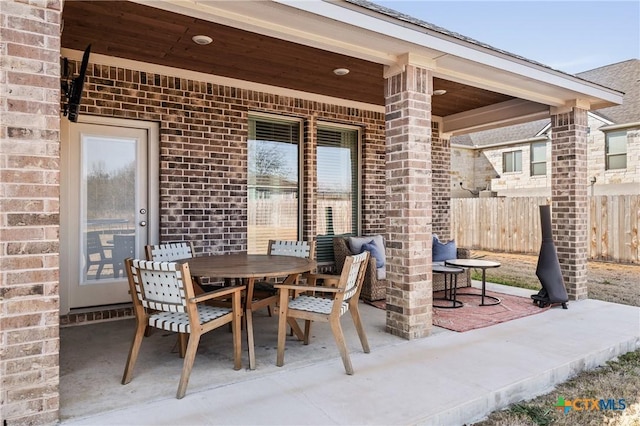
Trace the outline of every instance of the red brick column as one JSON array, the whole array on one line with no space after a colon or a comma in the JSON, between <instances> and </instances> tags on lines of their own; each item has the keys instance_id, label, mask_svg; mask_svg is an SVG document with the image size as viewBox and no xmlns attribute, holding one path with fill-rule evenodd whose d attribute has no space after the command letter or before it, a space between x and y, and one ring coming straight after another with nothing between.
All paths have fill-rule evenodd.
<instances>
[{"instance_id":1,"label":"red brick column","mask_svg":"<svg viewBox=\"0 0 640 426\"><path fill-rule=\"evenodd\" d=\"M52 424L57 422L59 403L59 310L58 283L59 219L60 39L61 0L27 1L1 0L0 6L0 135L0 417L2 425L23 424Z\"/></svg>"},{"instance_id":2,"label":"red brick column","mask_svg":"<svg viewBox=\"0 0 640 426\"><path fill-rule=\"evenodd\" d=\"M429 335L432 327L431 235L432 227L431 136L431 105L432 75L429 70L407 64L404 72L386 79L386 198L387 202L386 223L388 239L387 253L388 259L387 277L391 283L387 295L387 319L386 328L389 333L409 339L419 338Z\"/></svg>"},{"instance_id":3,"label":"red brick column","mask_svg":"<svg viewBox=\"0 0 640 426\"><path fill-rule=\"evenodd\" d=\"M588 123L586 110L574 107L571 111L559 113L551 116L552 154L552 213L553 235L564 281L570 299L575 300L587 298L588 221L588 187L587 164L587 131Z\"/></svg>"}]
</instances>

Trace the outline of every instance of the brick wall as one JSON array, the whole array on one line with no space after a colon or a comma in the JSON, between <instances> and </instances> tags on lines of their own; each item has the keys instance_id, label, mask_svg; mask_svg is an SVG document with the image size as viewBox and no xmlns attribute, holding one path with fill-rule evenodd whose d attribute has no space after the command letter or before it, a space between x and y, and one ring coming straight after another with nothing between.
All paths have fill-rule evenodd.
<instances>
[{"instance_id":1,"label":"brick wall","mask_svg":"<svg viewBox=\"0 0 640 426\"><path fill-rule=\"evenodd\" d=\"M432 76L429 70L407 64L402 73L387 78L385 91L387 163L386 182L388 248L387 277L389 281L387 292L387 321L386 328L389 333L408 339L420 338L430 334L432 327L432 283L430 262L432 241L432 139L431 108Z\"/></svg>"},{"instance_id":2,"label":"brick wall","mask_svg":"<svg viewBox=\"0 0 640 426\"><path fill-rule=\"evenodd\" d=\"M51 424L57 422L59 405L58 388L59 345L58 330L58 264L59 180L60 14L61 2L56 0L20 2L3 0L0 4L0 264L0 418L4 425Z\"/></svg>"},{"instance_id":3,"label":"brick wall","mask_svg":"<svg viewBox=\"0 0 640 426\"><path fill-rule=\"evenodd\" d=\"M443 241L447 241L452 238L451 231L451 216L450 212L451 194L451 154L450 143L448 139L440 138L439 124L433 120L432 125L432 190L432 231Z\"/></svg>"},{"instance_id":4,"label":"brick wall","mask_svg":"<svg viewBox=\"0 0 640 426\"><path fill-rule=\"evenodd\" d=\"M221 253L246 250L247 208L247 160L248 114L252 112L264 112L302 118L304 122L304 134L303 233L304 238L315 236L315 130L318 120L361 126L363 139L362 204L364 233L384 233L385 208L384 201L384 117L381 113L299 99L187 79L101 65L89 64L81 114L86 114L156 121L160 123L160 240L188 239L193 241L197 252Z\"/></svg>"},{"instance_id":5,"label":"brick wall","mask_svg":"<svg viewBox=\"0 0 640 426\"><path fill-rule=\"evenodd\" d=\"M569 112L552 115L551 119L552 139L551 175L552 183L552 219L553 235L565 285L570 299L575 300L587 298L587 260L589 228L587 222L588 200L587 187L587 114L585 110L575 108Z\"/></svg>"}]
</instances>

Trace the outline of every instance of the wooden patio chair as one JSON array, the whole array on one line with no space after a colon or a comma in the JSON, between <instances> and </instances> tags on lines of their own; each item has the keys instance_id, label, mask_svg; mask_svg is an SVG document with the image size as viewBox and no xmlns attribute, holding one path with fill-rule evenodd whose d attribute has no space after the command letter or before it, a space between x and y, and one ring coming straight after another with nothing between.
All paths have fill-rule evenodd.
<instances>
[{"instance_id":1,"label":"wooden patio chair","mask_svg":"<svg viewBox=\"0 0 640 426\"><path fill-rule=\"evenodd\" d=\"M159 262L163 261L168 262L189 259L195 257L195 252L192 241L186 242L172 242L154 245L145 245L145 255L147 260ZM196 294L204 293L206 291L202 287L201 278L195 276L191 278L197 285L196 290Z\"/></svg>"},{"instance_id":2,"label":"wooden patio chair","mask_svg":"<svg viewBox=\"0 0 640 426\"><path fill-rule=\"evenodd\" d=\"M195 257L195 251L192 241L183 242L171 242L154 245L145 245L145 252L146 260L158 262L169 262L189 259ZM195 295L200 295L208 292L203 288L201 278L196 276L191 276L194 287L194 291ZM179 336L179 353L181 357L185 356L187 344L187 336L182 333ZM150 335L151 331L148 327L145 335ZM219 305L218 303L208 302L212 305Z\"/></svg>"},{"instance_id":3,"label":"wooden patio chair","mask_svg":"<svg viewBox=\"0 0 640 426\"><path fill-rule=\"evenodd\" d=\"M345 265L335 287L330 284L326 284L322 286L315 285L320 278L326 282L329 278L336 277L322 274L306 274L307 285L295 285L275 284L276 288L280 289L279 306L279 317L277 359L276 365L281 367L284 363L284 356L288 319L301 319L305 321L304 344L309 345L310 329L311 321L320 321L329 323L342 358L346 373L352 375L353 370L339 318L348 311L350 312L364 352L369 353L370 349L362 323L358 307L358 301L369 258L369 251L360 254L346 257ZM303 294L296 297L290 298L290 293L308 291L312 294ZM327 293L330 297L319 297L317 293Z\"/></svg>"},{"instance_id":4,"label":"wooden patio chair","mask_svg":"<svg viewBox=\"0 0 640 426\"><path fill-rule=\"evenodd\" d=\"M181 376L176 396L179 399L184 397L201 335L231 322L233 337L234 370L239 370L241 366L241 332L240 327L241 311L241 292L246 288L242 286L230 287L195 296L188 263L156 262L127 258L125 262L136 319L136 332L129 353L122 381L123 386L131 381L133 371L147 326L180 333L189 337ZM229 299L233 302L231 307L214 307L206 305L202 302L215 299Z\"/></svg>"},{"instance_id":5,"label":"wooden patio chair","mask_svg":"<svg viewBox=\"0 0 640 426\"><path fill-rule=\"evenodd\" d=\"M174 261L188 259L194 257L195 253L192 241L186 242L172 242L154 245L145 245L145 253L147 260L151 260L159 262L162 261Z\"/></svg>"},{"instance_id":6,"label":"wooden patio chair","mask_svg":"<svg viewBox=\"0 0 640 426\"><path fill-rule=\"evenodd\" d=\"M269 240L267 252L268 255L274 255L291 256L312 259L315 257L315 250L316 246L314 240L309 241L299 240ZM263 280L255 282L254 287L254 297L258 299L273 296L277 294L277 289L273 286L279 282L274 279L269 280ZM268 313L270 317L272 314L272 305L267 305Z\"/></svg>"}]
</instances>

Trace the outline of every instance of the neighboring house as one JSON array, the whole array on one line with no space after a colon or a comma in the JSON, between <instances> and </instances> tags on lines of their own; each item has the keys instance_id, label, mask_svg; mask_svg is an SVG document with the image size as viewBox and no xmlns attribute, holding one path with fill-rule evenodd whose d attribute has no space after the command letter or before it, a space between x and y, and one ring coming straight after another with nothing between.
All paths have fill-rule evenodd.
<instances>
[{"instance_id":1,"label":"neighboring house","mask_svg":"<svg viewBox=\"0 0 640 426\"><path fill-rule=\"evenodd\" d=\"M551 147L550 120L545 119L503 128L478 132L451 138L452 152L452 197L470 197L482 195L513 196L551 196ZM607 195L640 194L640 59L633 59L576 74L582 78L625 93L623 104L588 112L588 131L587 172L591 195Z\"/></svg>"}]
</instances>

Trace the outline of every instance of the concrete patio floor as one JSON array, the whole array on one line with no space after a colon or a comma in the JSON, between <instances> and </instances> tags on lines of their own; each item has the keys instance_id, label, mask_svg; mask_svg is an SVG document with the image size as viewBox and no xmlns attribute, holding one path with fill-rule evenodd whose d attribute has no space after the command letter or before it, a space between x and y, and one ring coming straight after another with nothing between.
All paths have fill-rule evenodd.
<instances>
[{"instance_id":1,"label":"concrete patio floor","mask_svg":"<svg viewBox=\"0 0 640 426\"><path fill-rule=\"evenodd\" d=\"M255 317L257 370L249 371L245 349L242 370L232 370L231 335L225 328L207 334L201 342L185 399L174 399L183 362L175 352L173 335L157 332L144 340L132 382L124 386L120 382L135 323L130 319L61 329L60 416L62 425L462 425L479 421L492 412L518 401L549 392L556 385L584 370L593 368L619 355L640 348L640 308L593 300L569 302L569 310L555 307L535 315L463 333L436 328L430 337L409 341L385 333L385 312L368 305L360 305L371 348L371 354L364 354L348 315L342 321L355 372L353 376L346 376L328 325L316 323L309 347L289 337L283 367L275 367L277 318L259 314ZM520 294L528 298L529 291L490 284L489 290Z\"/></svg>"}]
</instances>

